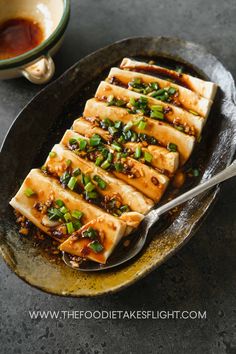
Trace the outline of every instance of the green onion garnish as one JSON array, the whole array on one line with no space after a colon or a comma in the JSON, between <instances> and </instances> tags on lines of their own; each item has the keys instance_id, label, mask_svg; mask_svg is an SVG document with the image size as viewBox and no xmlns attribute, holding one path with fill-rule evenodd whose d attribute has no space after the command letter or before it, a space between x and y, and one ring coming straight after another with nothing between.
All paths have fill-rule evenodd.
<instances>
[{"instance_id":1,"label":"green onion garnish","mask_svg":"<svg viewBox=\"0 0 236 354\"><path fill-rule=\"evenodd\" d=\"M93 192L86 192L86 198L89 199L94 199L98 198L98 193L95 191L91 191Z\"/></svg>"},{"instance_id":2,"label":"green onion garnish","mask_svg":"<svg viewBox=\"0 0 236 354\"><path fill-rule=\"evenodd\" d=\"M77 179L73 176L74 177L71 177L67 185L69 189L74 190L75 187L77 183Z\"/></svg>"},{"instance_id":3,"label":"green onion garnish","mask_svg":"<svg viewBox=\"0 0 236 354\"><path fill-rule=\"evenodd\" d=\"M130 121L124 126L123 131L126 132L132 128L133 124L133 123L134 122Z\"/></svg>"},{"instance_id":4,"label":"green onion garnish","mask_svg":"<svg viewBox=\"0 0 236 354\"><path fill-rule=\"evenodd\" d=\"M80 220L83 215L83 212L82 212L78 210L73 210L71 213L72 217L74 217L76 219Z\"/></svg>"},{"instance_id":5,"label":"green onion garnish","mask_svg":"<svg viewBox=\"0 0 236 354\"><path fill-rule=\"evenodd\" d=\"M49 153L49 157L52 158L56 157L57 155L58 154L54 151L52 151Z\"/></svg>"},{"instance_id":6,"label":"green onion garnish","mask_svg":"<svg viewBox=\"0 0 236 354\"><path fill-rule=\"evenodd\" d=\"M146 122L143 120L139 122L138 127L139 130L143 130L146 129L147 125L147 122Z\"/></svg>"},{"instance_id":7,"label":"green onion garnish","mask_svg":"<svg viewBox=\"0 0 236 354\"><path fill-rule=\"evenodd\" d=\"M66 159L66 165L69 166L70 166L72 162L69 158L67 161Z\"/></svg>"},{"instance_id":8,"label":"green onion garnish","mask_svg":"<svg viewBox=\"0 0 236 354\"><path fill-rule=\"evenodd\" d=\"M177 91L176 88L172 87L169 87L168 92L170 95L174 95L176 92Z\"/></svg>"},{"instance_id":9,"label":"green onion garnish","mask_svg":"<svg viewBox=\"0 0 236 354\"><path fill-rule=\"evenodd\" d=\"M85 149L87 145L87 141L85 139L81 139L80 137L79 142L79 149L81 150L85 150Z\"/></svg>"},{"instance_id":10,"label":"green onion garnish","mask_svg":"<svg viewBox=\"0 0 236 354\"><path fill-rule=\"evenodd\" d=\"M96 174L93 178L94 181L97 182L98 185L100 189L104 190L106 188L107 184L102 178L97 175Z\"/></svg>"},{"instance_id":11,"label":"green onion garnish","mask_svg":"<svg viewBox=\"0 0 236 354\"><path fill-rule=\"evenodd\" d=\"M177 145L173 143L169 143L167 146L167 149L172 152L177 152Z\"/></svg>"},{"instance_id":12,"label":"green onion garnish","mask_svg":"<svg viewBox=\"0 0 236 354\"><path fill-rule=\"evenodd\" d=\"M163 112L164 107L161 105L152 105L151 108L152 111L158 111Z\"/></svg>"},{"instance_id":13,"label":"green onion garnish","mask_svg":"<svg viewBox=\"0 0 236 354\"><path fill-rule=\"evenodd\" d=\"M151 112L150 117L154 119L158 119L163 120L164 118L164 113L161 112L157 110L151 110Z\"/></svg>"},{"instance_id":14,"label":"green onion garnish","mask_svg":"<svg viewBox=\"0 0 236 354\"><path fill-rule=\"evenodd\" d=\"M193 169L192 173L193 171L193 176L196 177L197 177L201 174L200 173L198 169Z\"/></svg>"},{"instance_id":15,"label":"green onion garnish","mask_svg":"<svg viewBox=\"0 0 236 354\"><path fill-rule=\"evenodd\" d=\"M153 157L153 155L147 151L145 151L144 154L144 160L149 163L152 161Z\"/></svg>"},{"instance_id":16,"label":"green onion garnish","mask_svg":"<svg viewBox=\"0 0 236 354\"><path fill-rule=\"evenodd\" d=\"M91 192L96 188L94 184L91 182L89 182L89 183L85 185L85 188L86 192Z\"/></svg>"},{"instance_id":17,"label":"green onion garnish","mask_svg":"<svg viewBox=\"0 0 236 354\"><path fill-rule=\"evenodd\" d=\"M79 230L82 226L81 222L79 220L75 220L77 221L73 222L73 225L75 230Z\"/></svg>"},{"instance_id":18,"label":"green onion garnish","mask_svg":"<svg viewBox=\"0 0 236 354\"><path fill-rule=\"evenodd\" d=\"M196 111L190 110L189 109L189 113L190 113L197 116L199 115Z\"/></svg>"},{"instance_id":19,"label":"green onion garnish","mask_svg":"<svg viewBox=\"0 0 236 354\"><path fill-rule=\"evenodd\" d=\"M68 211L68 209L63 205L60 209L60 211L62 214L66 214Z\"/></svg>"},{"instance_id":20,"label":"green onion garnish","mask_svg":"<svg viewBox=\"0 0 236 354\"><path fill-rule=\"evenodd\" d=\"M101 168L102 168L106 170L107 169L111 166L110 162L107 160L106 160L102 163Z\"/></svg>"},{"instance_id":21,"label":"green onion garnish","mask_svg":"<svg viewBox=\"0 0 236 354\"><path fill-rule=\"evenodd\" d=\"M98 233L95 229L90 226L89 228L88 226L88 229L82 232L82 237L85 238L89 238L94 240L95 239L98 237Z\"/></svg>"},{"instance_id":22,"label":"green onion garnish","mask_svg":"<svg viewBox=\"0 0 236 354\"><path fill-rule=\"evenodd\" d=\"M90 139L90 145L94 147L94 146L98 146L101 142L101 136L97 134L94 134Z\"/></svg>"},{"instance_id":23,"label":"green onion garnish","mask_svg":"<svg viewBox=\"0 0 236 354\"><path fill-rule=\"evenodd\" d=\"M68 222L70 223L66 223L67 230L69 234L72 234L75 230L72 222Z\"/></svg>"},{"instance_id":24,"label":"green onion garnish","mask_svg":"<svg viewBox=\"0 0 236 354\"><path fill-rule=\"evenodd\" d=\"M82 173L81 172L80 168L76 168L75 170L74 168L72 175L73 173L73 176L77 177L78 176Z\"/></svg>"},{"instance_id":25,"label":"green onion garnish","mask_svg":"<svg viewBox=\"0 0 236 354\"><path fill-rule=\"evenodd\" d=\"M120 211L124 212L128 212L130 209L128 205L123 205L120 207Z\"/></svg>"},{"instance_id":26,"label":"green onion garnish","mask_svg":"<svg viewBox=\"0 0 236 354\"><path fill-rule=\"evenodd\" d=\"M56 200L55 202L59 207L63 207L64 206L64 202L60 199Z\"/></svg>"},{"instance_id":27,"label":"green onion garnish","mask_svg":"<svg viewBox=\"0 0 236 354\"><path fill-rule=\"evenodd\" d=\"M68 211L65 215L64 213L64 218L66 222L70 222L71 220L71 215Z\"/></svg>"},{"instance_id":28,"label":"green onion garnish","mask_svg":"<svg viewBox=\"0 0 236 354\"><path fill-rule=\"evenodd\" d=\"M26 188L24 192L24 193L27 197L31 197L31 196L35 195L35 192L30 188Z\"/></svg>"},{"instance_id":29,"label":"green onion garnish","mask_svg":"<svg viewBox=\"0 0 236 354\"><path fill-rule=\"evenodd\" d=\"M104 158L100 156L101 157L97 157L95 163L96 166L100 166Z\"/></svg>"},{"instance_id":30,"label":"green onion garnish","mask_svg":"<svg viewBox=\"0 0 236 354\"><path fill-rule=\"evenodd\" d=\"M76 140L78 139L72 138L69 139L69 143L70 147L72 145L77 145L78 141Z\"/></svg>"},{"instance_id":31,"label":"green onion garnish","mask_svg":"<svg viewBox=\"0 0 236 354\"><path fill-rule=\"evenodd\" d=\"M94 251L95 253L99 253L103 251L104 247L102 245L99 241L96 240L94 241L90 243L89 243L88 247Z\"/></svg>"},{"instance_id":32,"label":"green onion garnish","mask_svg":"<svg viewBox=\"0 0 236 354\"><path fill-rule=\"evenodd\" d=\"M122 172L123 168L123 165L120 163L118 162L114 164L115 170L118 172Z\"/></svg>"},{"instance_id":33,"label":"green onion garnish","mask_svg":"<svg viewBox=\"0 0 236 354\"><path fill-rule=\"evenodd\" d=\"M111 147L115 150L119 152L123 149L122 148L117 142L113 142L111 145Z\"/></svg>"},{"instance_id":34,"label":"green onion garnish","mask_svg":"<svg viewBox=\"0 0 236 354\"><path fill-rule=\"evenodd\" d=\"M135 154L135 158L137 158L137 159L141 157L142 151L141 147L139 145L137 148L136 146Z\"/></svg>"},{"instance_id":35,"label":"green onion garnish","mask_svg":"<svg viewBox=\"0 0 236 354\"><path fill-rule=\"evenodd\" d=\"M113 135L118 132L118 128L117 130L114 126L110 126L109 125L108 130L111 135Z\"/></svg>"},{"instance_id":36,"label":"green onion garnish","mask_svg":"<svg viewBox=\"0 0 236 354\"><path fill-rule=\"evenodd\" d=\"M47 210L47 214L50 220L58 220L64 217L63 216L63 215L59 209L52 207Z\"/></svg>"}]
</instances>

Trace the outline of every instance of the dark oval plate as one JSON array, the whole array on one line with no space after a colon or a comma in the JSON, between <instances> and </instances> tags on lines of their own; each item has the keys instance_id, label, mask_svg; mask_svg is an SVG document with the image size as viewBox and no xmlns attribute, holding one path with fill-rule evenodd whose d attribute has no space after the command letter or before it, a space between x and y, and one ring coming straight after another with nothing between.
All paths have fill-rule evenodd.
<instances>
[{"instance_id":1,"label":"dark oval plate","mask_svg":"<svg viewBox=\"0 0 236 354\"><path fill-rule=\"evenodd\" d=\"M28 104L18 116L12 125L3 144L0 157L1 166L0 183L1 187L0 202L0 246L1 252L6 262L17 275L32 285L50 293L68 296L95 296L119 290L131 284L150 272L166 260L188 241L202 221L204 216L212 203L215 199L219 188L193 199L184 205L177 213L171 223L167 223L163 228L156 227L152 229L150 242L141 254L128 264L114 270L98 273L82 273L67 267L58 257L54 257L48 253L44 242L34 245L37 241L31 238L20 237L16 226L13 212L8 204L10 199L18 189L19 185L31 168L42 164L51 148L60 138L66 128L70 127L74 119L82 112L85 101L94 94L99 81L104 78L108 70L126 56L148 60L155 58L170 64L180 63L193 73L218 84L219 88L215 102L203 135L202 141L194 154L193 160L201 161L203 174L198 182L205 180L226 167L230 162L235 150L236 115L235 104L235 86L231 75L218 60L199 45L173 38L159 37L155 38L131 38L117 42L92 54L81 60L63 74L60 78L44 89Z\"/></svg>"}]
</instances>

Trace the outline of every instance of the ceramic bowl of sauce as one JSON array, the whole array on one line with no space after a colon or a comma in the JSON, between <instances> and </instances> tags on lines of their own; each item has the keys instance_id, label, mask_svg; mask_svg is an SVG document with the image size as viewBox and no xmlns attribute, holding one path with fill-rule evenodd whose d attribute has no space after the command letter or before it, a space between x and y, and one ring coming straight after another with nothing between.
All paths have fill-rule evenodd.
<instances>
[{"instance_id":1,"label":"ceramic bowl of sauce","mask_svg":"<svg viewBox=\"0 0 236 354\"><path fill-rule=\"evenodd\" d=\"M35 84L43 84L50 80L54 74L55 68L52 57L59 48L62 42L69 19L70 7L69 0L0 0L0 79L8 79L23 76Z\"/></svg>"}]
</instances>

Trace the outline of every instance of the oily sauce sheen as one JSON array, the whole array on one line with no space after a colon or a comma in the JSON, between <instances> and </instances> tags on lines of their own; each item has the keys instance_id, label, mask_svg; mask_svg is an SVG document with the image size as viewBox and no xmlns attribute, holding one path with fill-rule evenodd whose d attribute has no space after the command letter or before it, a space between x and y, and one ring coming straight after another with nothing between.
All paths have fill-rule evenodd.
<instances>
[{"instance_id":1,"label":"oily sauce sheen","mask_svg":"<svg viewBox=\"0 0 236 354\"><path fill-rule=\"evenodd\" d=\"M39 25L36 21L30 19L22 18L13 18L15 19L10 19L1 24L0 25L0 60L15 57L28 51L32 49L41 43L43 39L43 32Z\"/></svg>"}]
</instances>

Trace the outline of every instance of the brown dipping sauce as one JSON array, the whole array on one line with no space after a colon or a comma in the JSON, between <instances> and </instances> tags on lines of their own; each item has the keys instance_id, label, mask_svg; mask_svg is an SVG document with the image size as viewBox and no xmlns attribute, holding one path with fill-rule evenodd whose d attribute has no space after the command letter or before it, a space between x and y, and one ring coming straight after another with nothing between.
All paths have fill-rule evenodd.
<instances>
[{"instance_id":1,"label":"brown dipping sauce","mask_svg":"<svg viewBox=\"0 0 236 354\"><path fill-rule=\"evenodd\" d=\"M13 18L15 19L10 19L0 24L0 60L6 59L10 58L15 57L28 51L39 45L43 39L43 31L37 22L33 20L24 18Z\"/></svg>"}]
</instances>

